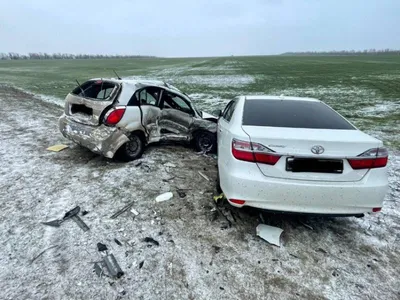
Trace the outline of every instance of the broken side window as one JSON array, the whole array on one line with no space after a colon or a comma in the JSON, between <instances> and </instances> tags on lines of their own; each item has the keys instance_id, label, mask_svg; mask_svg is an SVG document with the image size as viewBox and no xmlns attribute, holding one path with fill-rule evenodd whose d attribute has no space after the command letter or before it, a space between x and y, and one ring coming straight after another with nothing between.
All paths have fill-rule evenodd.
<instances>
[{"instance_id":1,"label":"broken side window","mask_svg":"<svg viewBox=\"0 0 400 300\"><path fill-rule=\"evenodd\" d=\"M149 87L136 92L136 98L140 101L140 105L149 105L158 106L159 104L160 89L155 87Z\"/></svg>"},{"instance_id":2,"label":"broken side window","mask_svg":"<svg viewBox=\"0 0 400 300\"><path fill-rule=\"evenodd\" d=\"M176 109L182 111L191 115L195 115L192 109L188 103L181 97L175 94L168 92L164 92L163 95L163 108L169 108Z\"/></svg>"}]
</instances>

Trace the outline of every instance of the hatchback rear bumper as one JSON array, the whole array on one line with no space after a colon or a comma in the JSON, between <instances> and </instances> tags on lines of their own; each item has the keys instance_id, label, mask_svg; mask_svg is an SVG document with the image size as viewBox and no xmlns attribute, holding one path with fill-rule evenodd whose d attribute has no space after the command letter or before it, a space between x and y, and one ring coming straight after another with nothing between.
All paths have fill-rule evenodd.
<instances>
[{"instance_id":1,"label":"hatchback rear bumper","mask_svg":"<svg viewBox=\"0 0 400 300\"><path fill-rule=\"evenodd\" d=\"M113 157L118 149L125 143L129 141L129 139L122 131L115 127L108 127L104 125L95 126L79 123L64 114L59 118L59 128L63 136L82 146L87 148L93 152L109 158Z\"/></svg>"},{"instance_id":2,"label":"hatchback rear bumper","mask_svg":"<svg viewBox=\"0 0 400 300\"><path fill-rule=\"evenodd\" d=\"M372 212L374 208L382 207L384 198L388 188L388 184L386 172L386 168L372 169L359 181L353 182L327 182L283 179L267 177L262 174L255 164L251 163L235 161L242 166L230 168L227 173L222 167L220 170L220 177L221 187L228 199L245 200L244 204L240 205L230 202L230 204L237 207L247 206L276 211L303 213L336 215L356 215L368 212Z\"/></svg>"}]
</instances>

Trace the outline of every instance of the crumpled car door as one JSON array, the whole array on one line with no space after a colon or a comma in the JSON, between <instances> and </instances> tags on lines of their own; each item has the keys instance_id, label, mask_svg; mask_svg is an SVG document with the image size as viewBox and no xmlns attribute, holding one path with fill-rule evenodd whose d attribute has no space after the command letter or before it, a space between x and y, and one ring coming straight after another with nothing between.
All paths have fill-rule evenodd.
<instances>
[{"instance_id":1,"label":"crumpled car door","mask_svg":"<svg viewBox=\"0 0 400 300\"><path fill-rule=\"evenodd\" d=\"M178 95L167 91L163 91L161 103L161 115L158 124L160 128L161 137L165 139L171 138L172 139L189 139L191 135L190 128L193 122L194 113L192 109L185 99Z\"/></svg>"}]
</instances>

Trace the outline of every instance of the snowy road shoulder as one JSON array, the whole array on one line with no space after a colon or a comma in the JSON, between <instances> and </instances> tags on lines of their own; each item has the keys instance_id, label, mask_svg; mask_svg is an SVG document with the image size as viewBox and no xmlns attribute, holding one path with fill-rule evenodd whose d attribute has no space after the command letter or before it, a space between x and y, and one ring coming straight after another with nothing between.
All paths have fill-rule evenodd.
<instances>
[{"instance_id":1,"label":"snowy road shoulder","mask_svg":"<svg viewBox=\"0 0 400 300\"><path fill-rule=\"evenodd\" d=\"M363 218L325 218L273 215L250 209L237 209L224 204L215 211L213 198L216 163L215 159L198 155L192 150L179 145L158 145L148 148L140 162L120 163L97 156L63 139L57 128L57 121L62 109L13 89L0 89L0 96L0 198L3 204L0 214L0 299L66 298L71 299L114 299L119 296L128 299L262 299L266 298L337 299L369 298L376 299L398 299L400 295L400 154L392 152L390 162L390 189L381 213ZM96 245L100 242L107 245L125 273L120 279L100 278L93 271L93 263L102 259ZM81 217L90 228L86 233L72 221L66 222L56 229L40 223L62 217L64 213L78 205L89 213ZM268 225L283 228L281 248L268 244L256 235L256 228L261 218ZM70 147L60 152L45 151L48 146L65 143ZM169 201L156 202L156 196L168 192L174 193ZM111 216L133 201L132 206L113 220ZM210 181L204 179L199 172L208 177ZM145 241L155 240L158 244Z\"/></svg>"}]
</instances>

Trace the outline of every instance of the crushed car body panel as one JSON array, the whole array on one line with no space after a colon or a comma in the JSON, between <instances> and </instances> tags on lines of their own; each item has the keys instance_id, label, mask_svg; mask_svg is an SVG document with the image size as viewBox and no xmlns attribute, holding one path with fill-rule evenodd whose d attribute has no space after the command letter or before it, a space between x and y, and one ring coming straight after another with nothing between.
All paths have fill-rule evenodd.
<instances>
[{"instance_id":1,"label":"crushed car body panel","mask_svg":"<svg viewBox=\"0 0 400 300\"><path fill-rule=\"evenodd\" d=\"M124 132L117 128L113 127L108 127L103 125L95 127L90 125L78 124L71 118L63 114L59 121L60 130L63 135L67 138L82 146L87 148L93 152L109 158L112 158L121 145L129 141L129 139Z\"/></svg>"}]
</instances>

